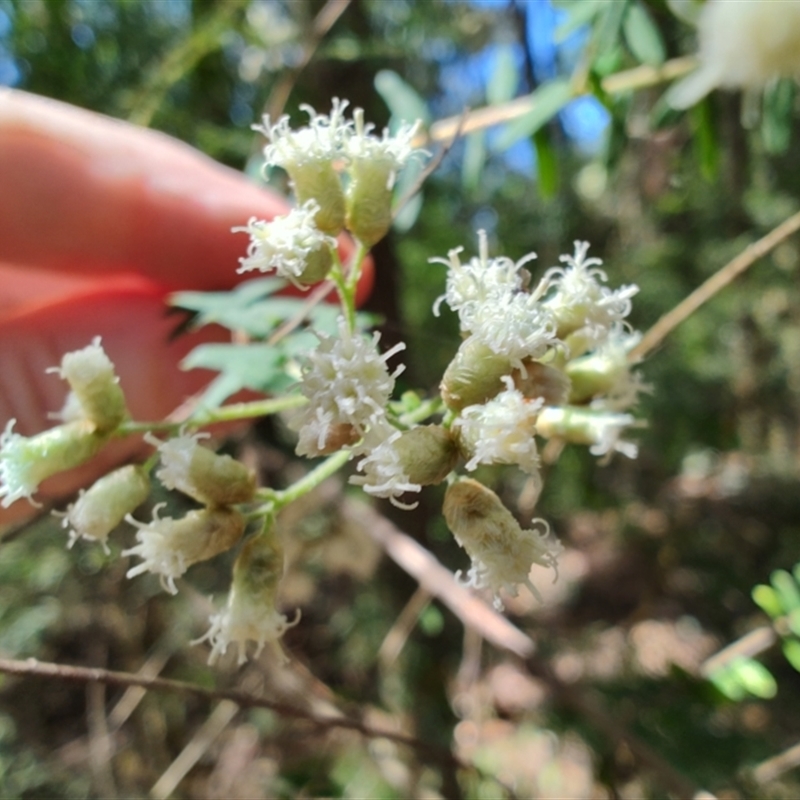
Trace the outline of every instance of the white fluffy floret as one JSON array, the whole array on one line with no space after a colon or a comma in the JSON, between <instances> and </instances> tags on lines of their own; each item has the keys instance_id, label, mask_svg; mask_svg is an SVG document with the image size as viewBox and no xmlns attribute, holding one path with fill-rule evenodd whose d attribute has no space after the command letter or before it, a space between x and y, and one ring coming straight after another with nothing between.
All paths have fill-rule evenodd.
<instances>
[{"instance_id":1,"label":"white fluffy floret","mask_svg":"<svg viewBox=\"0 0 800 800\"><path fill-rule=\"evenodd\" d=\"M97 335L87 347L67 353L63 356L60 367L49 368L46 372L55 372L63 379L68 381L71 386L85 387L99 381L118 383L113 362L108 357L101 345L101 337Z\"/></svg>"},{"instance_id":2,"label":"white fluffy floret","mask_svg":"<svg viewBox=\"0 0 800 800\"><path fill-rule=\"evenodd\" d=\"M544 403L543 399L528 400L515 388L510 377L506 376L503 380L507 388L485 404L469 406L463 410L453 427L458 433L463 446L472 456L465 466L470 472L482 464L515 464L530 474L539 475L539 459L534 437L536 420Z\"/></svg>"},{"instance_id":3,"label":"white fluffy floret","mask_svg":"<svg viewBox=\"0 0 800 800\"><path fill-rule=\"evenodd\" d=\"M0 437L0 495L3 499L2 506L7 507L20 498L31 499L42 479L40 464L43 454L30 446L31 440L13 431L16 420L11 418Z\"/></svg>"},{"instance_id":4,"label":"white fluffy floret","mask_svg":"<svg viewBox=\"0 0 800 800\"><path fill-rule=\"evenodd\" d=\"M355 131L345 137L344 151L351 161L363 161L382 165L387 172L387 190L392 188L398 171L404 167L413 156L425 154L423 150L413 148L412 143L421 125L420 120L413 124L403 124L395 134L391 135L385 128L380 139L370 132L375 129L373 124L364 124L364 109L356 108L354 112Z\"/></svg>"},{"instance_id":5,"label":"white fluffy floret","mask_svg":"<svg viewBox=\"0 0 800 800\"><path fill-rule=\"evenodd\" d=\"M672 88L668 94L669 101L675 108L688 108L716 87L759 89L775 78L797 76L800 71L800 4L794 1L766 0L708 0L701 9L699 20L699 53L701 67Z\"/></svg>"},{"instance_id":6,"label":"white fluffy floret","mask_svg":"<svg viewBox=\"0 0 800 800\"><path fill-rule=\"evenodd\" d=\"M298 455L316 456L325 451L327 442L339 426L350 426L360 439L370 430L385 423L385 409L394 387L395 379L405 368L400 364L391 375L386 363L391 356L405 348L401 342L382 355L378 349L380 334L376 332L370 340L349 329L343 317L338 321L338 338L318 333L320 343L316 350L309 354L300 385L301 392L310 402L295 415L289 425L301 435L297 450Z\"/></svg>"},{"instance_id":7,"label":"white fluffy floret","mask_svg":"<svg viewBox=\"0 0 800 800\"><path fill-rule=\"evenodd\" d=\"M587 258L589 242L576 241L574 256L564 255L559 258L568 266L551 268L545 275L545 281L555 288L555 293L546 300L545 304L552 312L557 320L560 336L564 328L569 333L580 330L596 344L602 344L612 329L622 323L631 311L631 298L639 291L636 285L623 286L616 290L612 290L602 284L608 280L604 271L598 267L603 263L599 258Z\"/></svg>"},{"instance_id":8,"label":"white fluffy floret","mask_svg":"<svg viewBox=\"0 0 800 800\"><path fill-rule=\"evenodd\" d=\"M334 98L330 115L317 114L311 106L305 105L300 107L310 116L308 126L293 131L290 126L289 117L285 115L275 124L271 124L268 117L264 118L263 126L256 126L255 129L263 133L270 143L263 149L267 166L279 166L285 169L315 162L330 162L342 156L342 150L346 137L351 133L352 123L345 120L343 114L349 102Z\"/></svg>"},{"instance_id":9,"label":"white fluffy floret","mask_svg":"<svg viewBox=\"0 0 800 800\"><path fill-rule=\"evenodd\" d=\"M155 475L167 489L180 491L189 495L194 495L194 487L189 478L192 461L200 444L199 440L210 438L210 434L205 432L187 433L183 427L178 436L162 441L150 433L145 434L144 439L150 444L158 449L161 465Z\"/></svg>"},{"instance_id":10,"label":"white fluffy floret","mask_svg":"<svg viewBox=\"0 0 800 800\"><path fill-rule=\"evenodd\" d=\"M287 215L275 218L269 222L251 218L246 227L233 228L234 232L247 232L251 238L246 257L240 259L239 273L257 270L261 272L275 271L278 276L288 279L297 285L297 281L307 268L309 257L327 247L334 247L336 243L334 238L325 234L316 227L315 218L321 207L314 199L307 201L303 206L294 209Z\"/></svg>"},{"instance_id":11,"label":"white fluffy floret","mask_svg":"<svg viewBox=\"0 0 800 800\"><path fill-rule=\"evenodd\" d=\"M234 587L231 591L225 610L210 617L210 629L205 635L192 643L197 644L204 641L210 641L211 647L208 663L212 666L221 656L225 655L230 644L236 644L238 651L238 664L241 665L247 661L247 643L252 640L256 646L253 657L258 659L266 644L270 644L277 659L282 663L287 663L288 659L278 641L286 631L300 621L300 613L298 609L294 620L290 621L273 607L264 604L261 597L254 597Z\"/></svg>"},{"instance_id":12,"label":"white fluffy floret","mask_svg":"<svg viewBox=\"0 0 800 800\"><path fill-rule=\"evenodd\" d=\"M580 407L547 407L542 410L537 421L537 432L548 438L555 436L572 443L588 445L592 454L599 456L608 456L617 451L631 459L638 457L638 445L620 438L624 431L635 424L635 418L629 414L609 412Z\"/></svg>"},{"instance_id":13,"label":"white fluffy floret","mask_svg":"<svg viewBox=\"0 0 800 800\"><path fill-rule=\"evenodd\" d=\"M357 468L364 475L351 477L350 483L363 486L365 492L377 497L388 498L393 505L404 510L413 510L419 503L405 504L398 500L399 496L406 492L419 492L422 488L420 484L412 482L402 462L401 455L395 446L403 432L394 430L387 438L372 449L370 453L357 464Z\"/></svg>"}]
</instances>

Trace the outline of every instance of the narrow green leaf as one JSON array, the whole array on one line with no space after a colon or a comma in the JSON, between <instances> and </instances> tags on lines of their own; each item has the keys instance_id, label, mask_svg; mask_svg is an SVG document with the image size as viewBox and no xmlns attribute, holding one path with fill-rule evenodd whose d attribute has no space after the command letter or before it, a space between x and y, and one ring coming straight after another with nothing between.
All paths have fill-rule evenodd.
<instances>
[{"instance_id":1,"label":"narrow green leaf","mask_svg":"<svg viewBox=\"0 0 800 800\"><path fill-rule=\"evenodd\" d=\"M688 114L692 123L694 135L694 146L702 175L707 181L712 182L716 179L719 170L720 154L717 138L712 119L710 104L707 99L698 103L689 110Z\"/></svg>"},{"instance_id":2,"label":"narrow green leaf","mask_svg":"<svg viewBox=\"0 0 800 800\"><path fill-rule=\"evenodd\" d=\"M770 579L772 585L777 592L782 606L785 613L789 613L800 608L800 589L791 574L784 570L776 570L771 574Z\"/></svg>"},{"instance_id":3,"label":"narrow green leaf","mask_svg":"<svg viewBox=\"0 0 800 800\"><path fill-rule=\"evenodd\" d=\"M715 673L709 676L709 680L723 695L729 699L737 702L742 700L747 694L733 672L726 668Z\"/></svg>"},{"instance_id":4,"label":"narrow green leaf","mask_svg":"<svg viewBox=\"0 0 800 800\"><path fill-rule=\"evenodd\" d=\"M787 660L796 671L800 672L800 642L796 639L788 639L783 642L782 649Z\"/></svg>"},{"instance_id":5,"label":"narrow green leaf","mask_svg":"<svg viewBox=\"0 0 800 800\"><path fill-rule=\"evenodd\" d=\"M513 50L509 45L498 47L496 58L487 84L486 97L489 105L505 103L515 96L519 80L519 76Z\"/></svg>"},{"instance_id":6,"label":"narrow green leaf","mask_svg":"<svg viewBox=\"0 0 800 800\"><path fill-rule=\"evenodd\" d=\"M601 0L582 0L581 2L573 4L568 12L567 18L557 26L553 34L555 43L560 44L574 31L590 23L601 8L602 4Z\"/></svg>"},{"instance_id":7,"label":"narrow green leaf","mask_svg":"<svg viewBox=\"0 0 800 800\"><path fill-rule=\"evenodd\" d=\"M559 168L557 154L548 131L542 127L533 137L537 158L537 174L539 193L545 198L551 198L556 195L559 185Z\"/></svg>"},{"instance_id":8,"label":"narrow green leaf","mask_svg":"<svg viewBox=\"0 0 800 800\"><path fill-rule=\"evenodd\" d=\"M478 188L486 159L485 131L476 131L466 136L464 154L462 164L462 184L466 190L473 192Z\"/></svg>"},{"instance_id":9,"label":"narrow green leaf","mask_svg":"<svg viewBox=\"0 0 800 800\"><path fill-rule=\"evenodd\" d=\"M627 45L633 55L642 63L657 66L661 65L667 56L660 32L647 11L639 2L628 5L623 22L623 31Z\"/></svg>"},{"instance_id":10,"label":"narrow green leaf","mask_svg":"<svg viewBox=\"0 0 800 800\"><path fill-rule=\"evenodd\" d=\"M788 150L791 140L795 91L794 81L784 79L768 87L764 93L762 122L761 130L765 148L770 155L781 155Z\"/></svg>"},{"instance_id":11,"label":"narrow green leaf","mask_svg":"<svg viewBox=\"0 0 800 800\"><path fill-rule=\"evenodd\" d=\"M392 117L392 122L397 125L404 121L411 124L419 118L425 124L430 123L430 114L427 104L420 94L398 74L391 70L381 70L375 75L374 86L390 110Z\"/></svg>"},{"instance_id":12,"label":"narrow green leaf","mask_svg":"<svg viewBox=\"0 0 800 800\"><path fill-rule=\"evenodd\" d=\"M760 698L767 699L774 697L777 693L777 683L768 669L759 662L751 658L741 657L733 661L730 668L742 687L750 694Z\"/></svg>"},{"instance_id":13,"label":"narrow green leaf","mask_svg":"<svg viewBox=\"0 0 800 800\"><path fill-rule=\"evenodd\" d=\"M774 620L784 614L780 598L774 588L767 585L759 584L753 588L751 595L754 602L769 616Z\"/></svg>"},{"instance_id":14,"label":"narrow green leaf","mask_svg":"<svg viewBox=\"0 0 800 800\"><path fill-rule=\"evenodd\" d=\"M530 96L533 102L533 108L525 115L507 125L498 138L493 149L498 152L502 152L520 139L531 137L563 108L573 97L573 92L569 78L558 78L538 87Z\"/></svg>"},{"instance_id":15,"label":"narrow green leaf","mask_svg":"<svg viewBox=\"0 0 800 800\"><path fill-rule=\"evenodd\" d=\"M616 48L619 34L619 29L622 24L628 5L628 0L614 0L614 2L606 2L602 4L602 12L594 28L592 40L592 45L595 49L596 58L600 58L610 51ZM595 62L593 66L604 75Z\"/></svg>"}]
</instances>

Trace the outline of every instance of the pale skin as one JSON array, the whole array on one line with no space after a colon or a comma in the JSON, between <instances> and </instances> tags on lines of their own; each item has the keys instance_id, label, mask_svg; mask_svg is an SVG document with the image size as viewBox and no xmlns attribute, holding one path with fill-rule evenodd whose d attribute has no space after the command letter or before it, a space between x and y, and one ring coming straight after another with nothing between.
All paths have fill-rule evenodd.
<instances>
[{"instance_id":1,"label":"pale skin","mask_svg":"<svg viewBox=\"0 0 800 800\"><path fill-rule=\"evenodd\" d=\"M289 210L286 199L254 185L241 174L219 164L184 143L161 134L42 97L0 87L0 351L0 428L16 417L16 431L29 436L55 424L47 415L62 408L66 392L64 382L44 370L58 364L64 352L85 347L97 334L115 365L133 417L142 420L162 419L209 380L207 371L181 372L177 363L200 341L225 338L227 332L207 328L196 334L169 339L181 318L166 315L165 295L177 289L218 290L229 288L244 279L235 272L247 246L247 237L230 231L253 216L268 220ZM40 500L72 493L141 447L140 442L117 442L87 466L44 483ZM24 500L0 512L0 526L31 513L32 507ZM352 252L352 243L342 240L340 253L344 259ZM366 292L372 271L367 269Z\"/></svg>"}]
</instances>

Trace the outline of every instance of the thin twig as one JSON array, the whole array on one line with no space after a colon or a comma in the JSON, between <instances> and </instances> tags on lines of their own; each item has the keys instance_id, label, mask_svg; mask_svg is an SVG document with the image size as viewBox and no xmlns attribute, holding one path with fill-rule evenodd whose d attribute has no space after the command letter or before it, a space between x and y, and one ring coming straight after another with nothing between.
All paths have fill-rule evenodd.
<instances>
[{"instance_id":1,"label":"thin twig","mask_svg":"<svg viewBox=\"0 0 800 800\"><path fill-rule=\"evenodd\" d=\"M641 341L629 354L629 361L634 362L640 360L660 344L667 335L717 293L745 271L753 264L775 247L800 229L800 211L787 219L763 237L749 246L702 284L670 311L659 319L644 335Z\"/></svg>"},{"instance_id":2,"label":"thin twig","mask_svg":"<svg viewBox=\"0 0 800 800\"><path fill-rule=\"evenodd\" d=\"M770 782L776 779L782 774L790 770L800 766L800 742L778 754L762 762L752 769L750 776L757 784L762 785Z\"/></svg>"},{"instance_id":3,"label":"thin twig","mask_svg":"<svg viewBox=\"0 0 800 800\"><path fill-rule=\"evenodd\" d=\"M340 728L351 730L371 739L384 738L409 747L429 757L433 755L439 762L467 768L449 749L406 735L368 725L356 719L339 714L328 717L311 713L295 706L270 700L241 691L226 689L211 689L178 680L151 677L99 668L91 668L44 662L34 659L20 660L0 658L0 673L12 675L53 679L82 683L100 683L111 686L124 687L139 686L152 691L163 691L185 695L192 695L211 701L229 700L243 708L263 708L268 709L283 717L304 721L321 730Z\"/></svg>"}]
</instances>

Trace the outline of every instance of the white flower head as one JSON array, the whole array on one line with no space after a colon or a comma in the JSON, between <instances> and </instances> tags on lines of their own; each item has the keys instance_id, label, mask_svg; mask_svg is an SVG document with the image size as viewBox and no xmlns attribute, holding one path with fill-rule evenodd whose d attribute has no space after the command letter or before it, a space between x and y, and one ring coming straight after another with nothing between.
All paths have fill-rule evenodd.
<instances>
[{"instance_id":1,"label":"white flower head","mask_svg":"<svg viewBox=\"0 0 800 800\"><path fill-rule=\"evenodd\" d=\"M614 291L603 285L607 280L607 275L600 267L602 260L595 258L587 258L589 242L576 241L574 256L564 255L559 258L568 266L550 268L544 277L549 286L555 286L555 291L544 303L552 311L557 323L559 337L563 339L577 331L581 331L588 340L596 345L601 344L612 329L622 323L631 311L631 298L639 291L636 285L624 286Z\"/></svg>"},{"instance_id":2,"label":"white flower head","mask_svg":"<svg viewBox=\"0 0 800 800\"><path fill-rule=\"evenodd\" d=\"M300 433L300 442L297 449L297 454L313 456L326 452L326 443L330 434L338 436L341 426L349 426L357 437L361 439L370 429L382 424L385 419L385 409L394 387L395 379L404 369L401 364L391 375L386 363L391 356L405 348L404 343L399 343L382 355L378 352L379 332L369 339L350 331L344 318L340 317L338 323L338 337L317 334L320 342L316 350L309 354L300 385L301 392L310 402L298 412L290 422L290 427Z\"/></svg>"},{"instance_id":3,"label":"white flower head","mask_svg":"<svg viewBox=\"0 0 800 800\"><path fill-rule=\"evenodd\" d=\"M283 664L288 661L278 641L287 630L297 624L300 619L299 609L292 622L275 608L278 586L284 570L283 551L272 530L266 530L246 541L233 567L233 581L225 609L221 612L210 617L211 626L208 632L194 643L210 640L212 648L209 658L209 664L214 664L220 656L225 654L231 642L237 645L239 666L247 661L247 643L252 640L256 645L254 657L258 657L266 644L270 645L278 660Z\"/></svg>"},{"instance_id":4,"label":"white flower head","mask_svg":"<svg viewBox=\"0 0 800 800\"><path fill-rule=\"evenodd\" d=\"M492 592L494 605L499 611L504 607L498 593L503 589L516 598L519 585L525 585L540 602L541 595L529 579L532 564L553 568L557 575L557 560L563 549L558 541L550 535L549 525L543 520L535 520L533 529L524 531L495 493L475 480L461 479L448 488L445 498L443 511L448 525L460 546L466 550L473 563L466 577L466 585L479 589L487 588Z\"/></svg>"},{"instance_id":5,"label":"white flower head","mask_svg":"<svg viewBox=\"0 0 800 800\"><path fill-rule=\"evenodd\" d=\"M281 117L276 124L271 124L269 117L265 117L262 126L254 126L269 140L269 144L263 149L267 166L279 166L290 171L292 167L317 162L331 162L343 156L343 145L351 130L352 123L344 119L344 112L349 102L334 98L330 115L318 114L310 105L302 105L301 109L309 115L309 125L297 130L291 130L288 114Z\"/></svg>"},{"instance_id":6,"label":"white flower head","mask_svg":"<svg viewBox=\"0 0 800 800\"><path fill-rule=\"evenodd\" d=\"M350 483L362 486L367 493L377 497L388 498L393 505L404 510L413 510L419 503L408 504L402 503L397 497L407 492L420 492L422 484L414 483L409 476L400 451L396 446L403 433L392 428L393 432L383 441L372 449L370 453L357 464L357 469L365 474L350 478Z\"/></svg>"},{"instance_id":7,"label":"white flower head","mask_svg":"<svg viewBox=\"0 0 800 800\"><path fill-rule=\"evenodd\" d=\"M364 109L356 108L353 114L355 130L345 137L344 150L352 162L362 162L381 169L386 175L385 189L392 189L394 184L397 172L405 166L412 157L425 154L422 150L414 148L412 143L421 126L421 120L411 124L403 123L395 134L391 135L386 128L380 138L372 134L375 126L370 123L364 124Z\"/></svg>"},{"instance_id":8,"label":"white flower head","mask_svg":"<svg viewBox=\"0 0 800 800\"><path fill-rule=\"evenodd\" d=\"M480 464L515 464L530 474L539 475L539 459L534 437L536 421L544 403L542 399L528 400L515 388L511 378L507 376L503 378L506 389L484 404L470 406L464 409L454 423L463 446L472 456L465 466L471 472Z\"/></svg>"},{"instance_id":9,"label":"white flower head","mask_svg":"<svg viewBox=\"0 0 800 800\"><path fill-rule=\"evenodd\" d=\"M616 413L582 407L545 407L541 412L537 421L537 432L546 438L559 437L570 443L589 445L591 454L599 456L609 456L615 452L619 452L629 458L637 458L639 448L633 443L621 438L623 432L635 424L635 418L631 414Z\"/></svg>"},{"instance_id":10,"label":"white flower head","mask_svg":"<svg viewBox=\"0 0 800 800\"><path fill-rule=\"evenodd\" d=\"M122 552L122 556L136 556L142 559L142 563L128 570L126 577L131 578L148 571L159 576L163 590L176 595L175 579L183 575L189 566L212 557L231 548L243 535L245 524L244 517L235 510L222 508L191 511L181 519L159 518L159 510L167 504L163 503L154 507L152 522L145 524L137 521L129 514L125 517L126 521L137 528L137 545Z\"/></svg>"},{"instance_id":11,"label":"white flower head","mask_svg":"<svg viewBox=\"0 0 800 800\"><path fill-rule=\"evenodd\" d=\"M315 219L321 208L315 199L309 199L303 206L293 209L288 215L274 218L270 223L252 217L246 227L233 228L234 232L247 232L251 238L246 257L240 259L239 273L257 270L261 272L275 271L278 276L288 279L295 285L305 289L305 284L323 278L332 263L330 249L336 245L335 239L325 234L316 226ZM323 262L313 276L308 276L309 267L316 267L317 260ZM321 277L316 276L322 271Z\"/></svg>"},{"instance_id":12,"label":"white flower head","mask_svg":"<svg viewBox=\"0 0 800 800\"><path fill-rule=\"evenodd\" d=\"M777 2L773 0L708 0L701 9L699 18L700 68L669 90L668 100L675 108L688 108L716 87L759 89L775 78L796 76L800 71L800 5L796 2Z\"/></svg>"}]
</instances>

